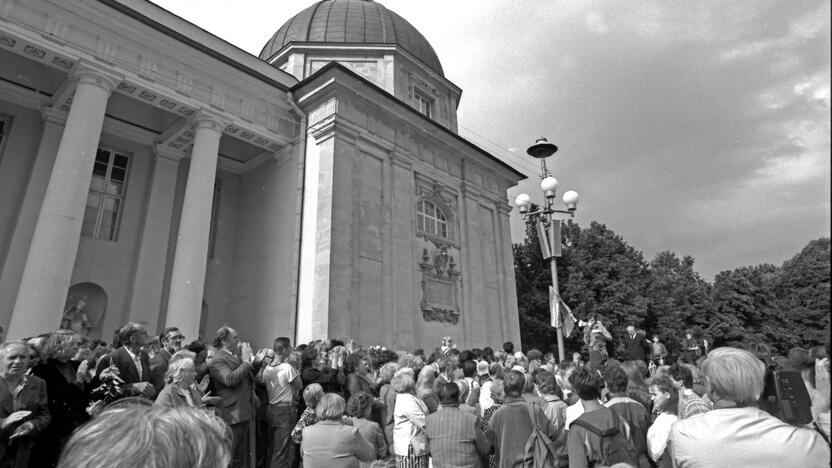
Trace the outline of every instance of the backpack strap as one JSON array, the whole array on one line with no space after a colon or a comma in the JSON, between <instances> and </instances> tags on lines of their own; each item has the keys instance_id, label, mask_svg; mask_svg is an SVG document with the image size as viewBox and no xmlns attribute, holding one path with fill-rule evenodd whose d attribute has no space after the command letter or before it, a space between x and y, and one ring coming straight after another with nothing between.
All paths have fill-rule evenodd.
<instances>
[{"instance_id":1,"label":"backpack strap","mask_svg":"<svg viewBox=\"0 0 832 468\"><path fill-rule=\"evenodd\" d=\"M587 422L580 416L571 423L571 425L577 425L591 432L599 437L603 437L613 435L620 431L618 429L619 422L618 417L615 411L610 409L613 415L613 427L609 429L602 430Z\"/></svg>"}]
</instances>

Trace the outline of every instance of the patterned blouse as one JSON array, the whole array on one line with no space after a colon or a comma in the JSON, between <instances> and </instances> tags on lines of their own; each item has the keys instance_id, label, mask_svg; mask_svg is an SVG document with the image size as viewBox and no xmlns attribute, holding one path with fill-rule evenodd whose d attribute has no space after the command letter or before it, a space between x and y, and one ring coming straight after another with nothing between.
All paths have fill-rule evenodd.
<instances>
[{"instance_id":1,"label":"patterned blouse","mask_svg":"<svg viewBox=\"0 0 832 468\"><path fill-rule=\"evenodd\" d=\"M296 425L292 431L291 436L292 439L295 443L300 444L302 440L302 432L305 427L313 425L318 422L318 419L314 408L309 408L307 407L301 415Z\"/></svg>"}]
</instances>

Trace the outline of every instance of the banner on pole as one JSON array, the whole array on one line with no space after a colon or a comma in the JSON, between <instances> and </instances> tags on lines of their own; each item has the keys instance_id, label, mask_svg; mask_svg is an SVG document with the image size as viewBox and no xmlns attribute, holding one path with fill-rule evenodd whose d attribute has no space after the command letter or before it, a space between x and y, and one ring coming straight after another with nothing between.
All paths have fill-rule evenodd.
<instances>
[{"instance_id":1,"label":"banner on pole","mask_svg":"<svg viewBox=\"0 0 832 468\"><path fill-rule=\"evenodd\" d=\"M549 286L550 298L550 304L551 326L555 328L563 328L564 337L570 336L576 325L576 320L571 310L562 299L557 291L551 286Z\"/></svg>"}]
</instances>

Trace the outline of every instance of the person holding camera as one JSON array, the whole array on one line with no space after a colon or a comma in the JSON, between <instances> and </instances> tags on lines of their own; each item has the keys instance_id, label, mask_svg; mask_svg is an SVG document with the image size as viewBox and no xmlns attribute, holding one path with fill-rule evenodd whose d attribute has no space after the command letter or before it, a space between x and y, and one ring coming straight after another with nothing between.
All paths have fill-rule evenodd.
<instances>
[{"instance_id":1,"label":"person holding camera","mask_svg":"<svg viewBox=\"0 0 832 468\"><path fill-rule=\"evenodd\" d=\"M671 430L670 443L674 465L683 468L692 468L717 466L799 468L828 467L830 462L830 448L819 433L811 429L789 425L757 407L757 403L764 389L765 365L749 351L727 347L712 351L702 365L708 395L714 403L711 411L694 417L678 421Z\"/></svg>"}]
</instances>

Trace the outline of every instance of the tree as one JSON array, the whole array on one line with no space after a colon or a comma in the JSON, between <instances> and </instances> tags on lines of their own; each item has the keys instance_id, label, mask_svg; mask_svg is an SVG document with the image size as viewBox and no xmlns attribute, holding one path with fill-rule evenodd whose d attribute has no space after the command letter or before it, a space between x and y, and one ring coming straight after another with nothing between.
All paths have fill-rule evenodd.
<instances>
[{"instance_id":1,"label":"tree","mask_svg":"<svg viewBox=\"0 0 832 468\"><path fill-rule=\"evenodd\" d=\"M797 346L810 346L824 344L829 340L830 332L830 238L822 238L810 242L801 252L783 264L773 282L773 291L776 304L782 315L773 318L772 324L778 332L775 336L781 349Z\"/></svg>"},{"instance_id":2,"label":"tree","mask_svg":"<svg viewBox=\"0 0 832 468\"><path fill-rule=\"evenodd\" d=\"M703 329L707 327L713 306L710 295L710 287L693 268L694 258L686 254L681 260L672 251L662 251L649 264L650 281L645 292L649 302L648 323L647 331L650 335L657 334L672 354L678 352L684 329Z\"/></svg>"},{"instance_id":3,"label":"tree","mask_svg":"<svg viewBox=\"0 0 832 468\"><path fill-rule=\"evenodd\" d=\"M581 229L576 222L570 220L562 224L563 254L557 261L558 280L561 296L572 309L578 319L585 319L593 314L603 318L614 330L630 323L642 328L647 318L648 302L643 293L649 279L649 274L641 253L630 246L619 236L602 224L593 221L588 228ZM515 274L518 291L518 305L520 312L521 334L525 348L554 349L555 331L549 324L548 286L552 283L547 261L542 259L535 229L527 229L527 236L523 244L514 245L515 263ZM574 333L566 342L567 351L578 351L584 345L579 333Z\"/></svg>"}]
</instances>

